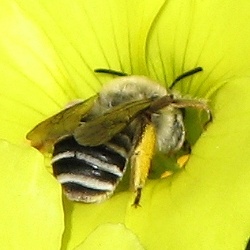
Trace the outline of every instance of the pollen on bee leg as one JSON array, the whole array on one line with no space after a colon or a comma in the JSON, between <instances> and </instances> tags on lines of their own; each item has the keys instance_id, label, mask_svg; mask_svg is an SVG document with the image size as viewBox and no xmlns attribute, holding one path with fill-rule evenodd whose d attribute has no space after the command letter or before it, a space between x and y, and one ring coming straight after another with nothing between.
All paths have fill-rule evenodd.
<instances>
[{"instance_id":1,"label":"pollen on bee leg","mask_svg":"<svg viewBox=\"0 0 250 250\"><path fill-rule=\"evenodd\" d=\"M185 154L187 155L183 155L177 159L177 163L180 168L183 168L186 164L189 159L190 155L191 154Z\"/></svg>"},{"instance_id":2,"label":"pollen on bee leg","mask_svg":"<svg viewBox=\"0 0 250 250\"><path fill-rule=\"evenodd\" d=\"M180 156L177 160L177 162L179 169L183 168L186 164L189 159L190 155L191 154L188 154ZM172 173L173 175L175 171L167 170L169 171L164 171L166 172L162 173L160 178L166 178L172 175Z\"/></svg>"},{"instance_id":3,"label":"pollen on bee leg","mask_svg":"<svg viewBox=\"0 0 250 250\"><path fill-rule=\"evenodd\" d=\"M144 187L150 169L151 163L152 158L155 150L155 139L156 134L154 125L150 122L147 122L142 128L141 135L136 145L133 153L130 160L131 164L131 180L130 184L131 188L136 194L133 204L135 208L141 205L139 203L140 201L142 188Z\"/></svg>"},{"instance_id":4,"label":"pollen on bee leg","mask_svg":"<svg viewBox=\"0 0 250 250\"><path fill-rule=\"evenodd\" d=\"M170 176L175 172L173 171L164 171L166 172L162 173L160 178L166 178Z\"/></svg>"}]
</instances>

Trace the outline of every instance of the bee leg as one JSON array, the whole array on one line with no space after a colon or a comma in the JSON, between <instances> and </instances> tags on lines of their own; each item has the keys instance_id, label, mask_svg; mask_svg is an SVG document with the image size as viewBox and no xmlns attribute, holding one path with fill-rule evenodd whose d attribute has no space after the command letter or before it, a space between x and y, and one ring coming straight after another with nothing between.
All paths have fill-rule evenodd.
<instances>
[{"instance_id":1,"label":"bee leg","mask_svg":"<svg viewBox=\"0 0 250 250\"><path fill-rule=\"evenodd\" d=\"M185 168L185 166L188 161L190 157L190 154L183 154L185 155L181 155L177 160L177 166L175 170L168 170L166 171L161 174L160 178L166 178L172 175L176 172L183 168L184 166Z\"/></svg>"},{"instance_id":2,"label":"bee leg","mask_svg":"<svg viewBox=\"0 0 250 250\"><path fill-rule=\"evenodd\" d=\"M207 111L206 109L206 111L208 115L208 120L203 124L203 128L205 131L209 123L213 122L213 117L211 112L212 111L208 109Z\"/></svg>"},{"instance_id":3,"label":"bee leg","mask_svg":"<svg viewBox=\"0 0 250 250\"><path fill-rule=\"evenodd\" d=\"M181 169L181 168L185 167L185 166L189 159L191 154L191 147L190 143L186 140L185 140L182 148L184 152L185 153L181 155L177 160L178 167Z\"/></svg>"},{"instance_id":4,"label":"bee leg","mask_svg":"<svg viewBox=\"0 0 250 250\"><path fill-rule=\"evenodd\" d=\"M137 135L136 142L133 148L131 158L130 156L131 174L131 180L130 184L132 189L136 194L133 205L134 207L140 206L141 191L145 184L149 171L151 165L151 161L155 150L155 146L156 134L155 129L152 123L148 121L143 121L141 124L141 128Z\"/></svg>"},{"instance_id":5,"label":"bee leg","mask_svg":"<svg viewBox=\"0 0 250 250\"><path fill-rule=\"evenodd\" d=\"M181 156L177 159L177 163L180 169L184 167L189 159L190 158L190 154L186 154Z\"/></svg>"},{"instance_id":6,"label":"bee leg","mask_svg":"<svg viewBox=\"0 0 250 250\"><path fill-rule=\"evenodd\" d=\"M177 99L173 101L171 105L176 108L180 108L180 109L189 107L206 111L207 113L208 119L203 126L204 129L206 129L207 125L214 120L213 119L212 113L206 102L205 102L201 100L182 99L181 99Z\"/></svg>"},{"instance_id":7,"label":"bee leg","mask_svg":"<svg viewBox=\"0 0 250 250\"><path fill-rule=\"evenodd\" d=\"M140 202L139 204L140 201L142 188L138 188L136 191L136 195L133 203L133 205L136 209L139 205L140 207Z\"/></svg>"},{"instance_id":8,"label":"bee leg","mask_svg":"<svg viewBox=\"0 0 250 250\"><path fill-rule=\"evenodd\" d=\"M182 149L181 155L178 155L177 158L177 162L176 160L177 165L176 169L172 170L168 170L164 172L161 174L161 178L166 178L172 175L177 171L178 171L184 167L188 161L190 157L191 151L191 146L190 144L186 139L183 144Z\"/></svg>"}]
</instances>

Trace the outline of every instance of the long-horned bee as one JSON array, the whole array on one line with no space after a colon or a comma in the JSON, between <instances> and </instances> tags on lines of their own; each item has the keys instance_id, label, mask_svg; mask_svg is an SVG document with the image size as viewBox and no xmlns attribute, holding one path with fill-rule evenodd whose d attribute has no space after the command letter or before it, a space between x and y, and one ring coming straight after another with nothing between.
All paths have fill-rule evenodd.
<instances>
[{"instance_id":1,"label":"long-horned bee","mask_svg":"<svg viewBox=\"0 0 250 250\"><path fill-rule=\"evenodd\" d=\"M111 196L122 178L128 165L131 169L130 186L135 193L134 206L139 205L141 191L147 178L153 155L157 151L167 154L180 150L185 140L185 132L182 109L189 107L206 111L211 121L211 113L206 101L182 97L171 90L178 81L202 70L200 66L177 77L168 89L144 76L131 76L111 70L100 69L95 72L108 73L121 76L112 80L96 95L84 101L78 102L40 123L27 134L27 139L31 140L31 145L39 150L43 150L53 146L52 162L53 174L61 184L67 197L71 200L89 203L101 202Z\"/></svg>"}]
</instances>

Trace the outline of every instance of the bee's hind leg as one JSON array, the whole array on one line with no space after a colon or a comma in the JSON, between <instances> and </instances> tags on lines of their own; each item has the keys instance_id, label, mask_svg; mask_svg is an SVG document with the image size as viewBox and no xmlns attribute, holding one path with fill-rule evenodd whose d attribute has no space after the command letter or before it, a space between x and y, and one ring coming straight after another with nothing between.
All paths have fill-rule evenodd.
<instances>
[{"instance_id":1,"label":"bee's hind leg","mask_svg":"<svg viewBox=\"0 0 250 250\"><path fill-rule=\"evenodd\" d=\"M131 188L136 194L133 204L134 208L140 206L140 201L142 189L144 186L151 166L151 162L155 151L155 146L156 134L154 126L150 121L144 119L141 123L141 127L139 132L136 134L138 135L135 141L134 145L130 159L131 171L131 179L130 184Z\"/></svg>"}]
</instances>

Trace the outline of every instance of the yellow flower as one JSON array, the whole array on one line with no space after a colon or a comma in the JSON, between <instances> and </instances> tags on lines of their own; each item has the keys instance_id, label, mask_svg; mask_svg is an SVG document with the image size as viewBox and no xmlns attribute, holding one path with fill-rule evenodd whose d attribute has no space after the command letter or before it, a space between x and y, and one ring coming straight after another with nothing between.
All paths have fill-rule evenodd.
<instances>
[{"instance_id":1,"label":"yellow flower","mask_svg":"<svg viewBox=\"0 0 250 250\"><path fill-rule=\"evenodd\" d=\"M250 154L250 84L249 71L250 37L249 20L250 2L245 0L231 2L210 0L199 1L189 0L155 1L111 0L105 1L65 0L43 1L2 0L0 12L0 69L1 74L0 93L0 155L1 177L0 199L1 203L1 249L111 249L117 247L125 249L243 249L249 239L250 217L250 170L248 161ZM186 118L188 137L194 145L190 159L185 169L165 179L149 180L143 190L142 206L136 209L131 206L134 195L127 191L119 192L103 204L82 204L61 200L60 186L46 169L42 154L29 146L25 138L26 133L39 122L61 110L70 101L78 98L85 99L98 91L112 76L95 74L93 70L97 68L109 68L129 73L146 75L168 86L176 76L199 65L204 71L179 83L176 87L182 94L210 100L214 120L199 138L197 115L188 110Z\"/></svg>"}]
</instances>

